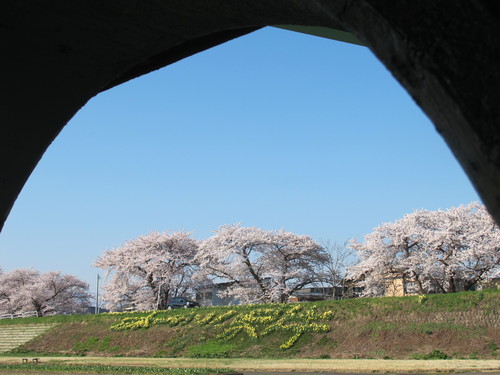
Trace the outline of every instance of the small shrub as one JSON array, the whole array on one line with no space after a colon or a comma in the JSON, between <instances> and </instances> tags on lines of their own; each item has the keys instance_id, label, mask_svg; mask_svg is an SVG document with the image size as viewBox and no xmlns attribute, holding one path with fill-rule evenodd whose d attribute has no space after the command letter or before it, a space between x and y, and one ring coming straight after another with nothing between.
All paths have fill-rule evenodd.
<instances>
[{"instance_id":1,"label":"small shrub","mask_svg":"<svg viewBox=\"0 0 500 375\"><path fill-rule=\"evenodd\" d=\"M420 304L424 304L427 300L427 296L425 295L419 295L418 298L418 303Z\"/></svg>"},{"instance_id":2,"label":"small shrub","mask_svg":"<svg viewBox=\"0 0 500 375\"><path fill-rule=\"evenodd\" d=\"M204 344L193 346L189 349L189 357L198 358L230 358L230 352L234 349L234 345L230 344L222 344L210 342Z\"/></svg>"},{"instance_id":3,"label":"small shrub","mask_svg":"<svg viewBox=\"0 0 500 375\"><path fill-rule=\"evenodd\" d=\"M317 343L318 346L325 346L331 348L338 346L338 342L325 336L323 336Z\"/></svg>"},{"instance_id":4,"label":"small shrub","mask_svg":"<svg viewBox=\"0 0 500 375\"><path fill-rule=\"evenodd\" d=\"M82 354L89 351L94 350L95 350L98 345L99 345L99 341L100 339L98 337L94 337L90 336L92 337L88 337L86 341L82 342L78 342L73 345L72 349L76 352Z\"/></svg>"},{"instance_id":5,"label":"small shrub","mask_svg":"<svg viewBox=\"0 0 500 375\"><path fill-rule=\"evenodd\" d=\"M477 351L473 351L469 356L469 359L479 359L479 355L478 355Z\"/></svg>"},{"instance_id":6,"label":"small shrub","mask_svg":"<svg viewBox=\"0 0 500 375\"><path fill-rule=\"evenodd\" d=\"M101 351L105 351L109 350L110 346L110 339L109 337L105 337L100 343L98 346L98 350Z\"/></svg>"},{"instance_id":7,"label":"small shrub","mask_svg":"<svg viewBox=\"0 0 500 375\"><path fill-rule=\"evenodd\" d=\"M498 345L494 342L492 342L487 345L486 345L485 349L490 350L492 356L497 356Z\"/></svg>"},{"instance_id":8,"label":"small shrub","mask_svg":"<svg viewBox=\"0 0 500 375\"><path fill-rule=\"evenodd\" d=\"M433 351L427 354L416 353L412 355L413 360L414 359L423 360L442 359L451 359L452 357L445 353L440 351L441 350L433 350Z\"/></svg>"}]
</instances>

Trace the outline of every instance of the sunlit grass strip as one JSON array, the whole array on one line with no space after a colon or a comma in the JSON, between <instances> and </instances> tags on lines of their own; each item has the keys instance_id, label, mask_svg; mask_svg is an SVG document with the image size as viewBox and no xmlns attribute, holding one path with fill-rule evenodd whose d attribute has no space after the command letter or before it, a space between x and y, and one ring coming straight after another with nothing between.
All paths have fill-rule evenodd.
<instances>
[{"instance_id":1,"label":"sunlit grass strip","mask_svg":"<svg viewBox=\"0 0 500 375\"><path fill-rule=\"evenodd\" d=\"M102 374L147 374L182 375L191 375L220 374L234 372L228 369L206 368L173 368L151 367L122 366L106 365L87 365L65 364L0 364L0 371L5 370L31 371L42 372L80 372Z\"/></svg>"}]
</instances>

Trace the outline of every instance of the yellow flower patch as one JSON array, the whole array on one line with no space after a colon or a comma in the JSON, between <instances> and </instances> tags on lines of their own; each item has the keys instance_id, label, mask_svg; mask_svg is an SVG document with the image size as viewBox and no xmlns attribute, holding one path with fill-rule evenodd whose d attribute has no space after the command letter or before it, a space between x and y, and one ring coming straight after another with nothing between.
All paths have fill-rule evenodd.
<instances>
[{"instance_id":1,"label":"yellow flower patch","mask_svg":"<svg viewBox=\"0 0 500 375\"><path fill-rule=\"evenodd\" d=\"M303 334L307 332L324 333L330 330L330 324L319 322L332 320L334 316L333 311L318 312L316 306L307 307L299 304L290 305L286 304L271 304L261 308L256 307L249 312L247 306L237 307L227 311L220 308L207 309L203 312L194 313L163 311L152 312L146 316L135 318L131 317L125 318L119 323L114 325L110 328L117 331L141 329L147 329L154 325L165 325L172 326L192 324L205 327L216 333L215 340L220 341L228 341L233 339L239 334L245 335L252 339L256 339L274 332L280 332L293 334L279 348L284 349L289 349L298 341ZM158 313L167 316L157 317Z\"/></svg>"}]
</instances>

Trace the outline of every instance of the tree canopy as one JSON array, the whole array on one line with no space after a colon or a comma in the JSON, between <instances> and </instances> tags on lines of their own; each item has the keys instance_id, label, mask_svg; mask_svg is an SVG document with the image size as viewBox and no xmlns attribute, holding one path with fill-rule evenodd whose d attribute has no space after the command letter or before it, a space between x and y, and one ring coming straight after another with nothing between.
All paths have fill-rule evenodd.
<instances>
[{"instance_id":1,"label":"tree canopy","mask_svg":"<svg viewBox=\"0 0 500 375\"><path fill-rule=\"evenodd\" d=\"M400 277L404 282L410 282L416 286L416 291L420 293L442 292L441 293L469 290L478 282L484 279L500 276L500 233L499 228L484 206L478 203L469 204L438 211L418 210L396 221L380 225L364 238L364 242L353 241L350 246L356 250L360 259L359 263L349 270L349 277L361 279L367 295L382 295L387 277Z\"/></svg>"},{"instance_id":2,"label":"tree canopy","mask_svg":"<svg viewBox=\"0 0 500 375\"><path fill-rule=\"evenodd\" d=\"M89 305L90 295L88 292L89 287L88 284L71 275L58 272L48 272L43 274L36 270L32 269L18 269L5 273L0 273L0 313L17 313L31 311L35 311L41 316L60 314L65 314L84 313Z\"/></svg>"},{"instance_id":3,"label":"tree canopy","mask_svg":"<svg viewBox=\"0 0 500 375\"><path fill-rule=\"evenodd\" d=\"M245 303L270 302L285 302L292 293L317 280L315 269L318 263L325 262L327 258L323 248L308 236L294 234L283 230L277 231L268 231L253 227L245 227L238 224L221 226L214 235L201 243L196 259L200 266L201 274L217 280L223 280L232 284L226 291L226 294L233 296Z\"/></svg>"},{"instance_id":4,"label":"tree canopy","mask_svg":"<svg viewBox=\"0 0 500 375\"><path fill-rule=\"evenodd\" d=\"M103 298L110 309L115 309L133 308L138 310L165 309L169 297L183 294L192 287L192 274L196 268L194 260L198 247L198 242L192 238L190 233L182 232L152 232L127 242L115 249L107 250L95 261L94 266L104 269L111 275L111 280L102 288L105 290Z\"/></svg>"}]
</instances>

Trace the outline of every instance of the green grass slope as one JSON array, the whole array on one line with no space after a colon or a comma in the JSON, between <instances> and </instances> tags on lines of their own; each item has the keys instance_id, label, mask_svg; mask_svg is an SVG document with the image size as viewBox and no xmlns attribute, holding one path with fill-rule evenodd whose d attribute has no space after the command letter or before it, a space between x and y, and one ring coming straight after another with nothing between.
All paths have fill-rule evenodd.
<instances>
[{"instance_id":1,"label":"green grass slope","mask_svg":"<svg viewBox=\"0 0 500 375\"><path fill-rule=\"evenodd\" d=\"M2 320L0 325L57 324L54 328L11 352L18 353L73 355L176 357L194 357L301 358L450 358L497 358L500 344L500 290L483 291L421 297L371 298L296 304L267 304L127 313L115 313L79 316L63 316Z\"/></svg>"}]
</instances>

